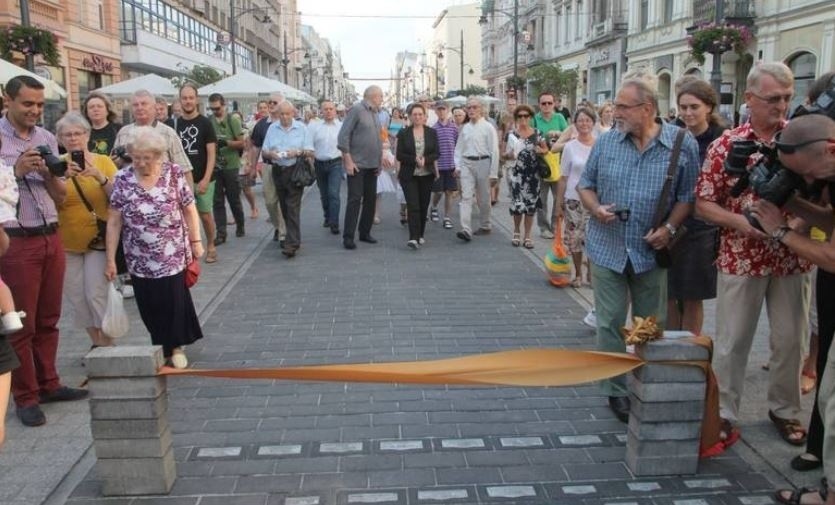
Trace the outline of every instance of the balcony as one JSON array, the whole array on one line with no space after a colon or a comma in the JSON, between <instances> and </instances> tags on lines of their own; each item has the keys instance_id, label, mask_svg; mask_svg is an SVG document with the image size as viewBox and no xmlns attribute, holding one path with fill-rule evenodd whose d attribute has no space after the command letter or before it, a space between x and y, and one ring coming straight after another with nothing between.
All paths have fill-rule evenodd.
<instances>
[{"instance_id":1,"label":"balcony","mask_svg":"<svg viewBox=\"0 0 835 505\"><path fill-rule=\"evenodd\" d=\"M619 13L601 22L593 24L591 28L586 46L597 44L617 37L626 33L628 29L627 17L625 12Z\"/></svg>"},{"instance_id":2,"label":"balcony","mask_svg":"<svg viewBox=\"0 0 835 505\"><path fill-rule=\"evenodd\" d=\"M753 0L724 0L724 23L752 26L755 15ZM693 6L693 22L691 28L701 25L715 22L717 1L695 0Z\"/></svg>"}]
</instances>

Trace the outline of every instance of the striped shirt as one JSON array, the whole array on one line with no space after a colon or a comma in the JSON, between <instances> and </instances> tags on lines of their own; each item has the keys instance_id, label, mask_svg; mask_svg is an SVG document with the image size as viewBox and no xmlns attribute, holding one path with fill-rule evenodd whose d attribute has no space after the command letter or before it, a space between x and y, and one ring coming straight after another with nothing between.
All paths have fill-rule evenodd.
<instances>
[{"instance_id":1,"label":"striped shirt","mask_svg":"<svg viewBox=\"0 0 835 505\"><path fill-rule=\"evenodd\" d=\"M151 126L165 138L168 147L167 151L163 154L163 161L170 161L176 164L181 168L182 172L191 172L193 168L190 161L183 148L179 135L169 126L159 121L155 121ZM134 129L138 127L134 122L123 127L119 130L113 147L127 145L133 133Z\"/></svg>"},{"instance_id":2,"label":"striped shirt","mask_svg":"<svg viewBox=\"0 0 835 505\"><path fill-rule=\"evenodd\" d=\"M47 190L45 181L41 173L29 172L18 182L19 204L17 211L17 220L8 222L6 227L13 228L21 226L26 228L43 226L47 224L57 223L58 219L57 210L55 204ZM30 133L28 138L20 137L11 123L4 116L0 121L0 155L5 163L12 167L22 153L41 145L48 145L53 153L57 155L58 148L55 136L43 128L36 126Z\"/></svg>"},{"instance_id":3,"label":"striped shirt","mask_svg":"<svg viewBox=\"0 0 835 505\"><path fill-rule=\"evenodd\" d=\"M437 134L439 150L439 157L437 161L437 167L439 171L445 171L454 170L455 166L454 156L455 148L458 137L458 127L452 119L448 119L447 123L445 124L438 120L433 127Z\"/></svg>"},{"instance_id":4,"label":"striped shirt","mask_svg":"<svg viewBox=\"0 0 835 505\"><path fill-rule=\"evenodd\" d=\"M656 268L654 251L643 238L653 226L652 221L667 172L674 141L679 128L669 124L661 123L661 130L658 136L650 142L643 152L639 152L629 136L614 129L600 136L593 146L577 188L594 190L601 205L613 204L631 211L626 223L617 219L609 223L602 223L594 219L590 220L586 236L587 255L594 264L618 272L624 272L629 261L637 275ZM695 198L694 190L700 167L697 143L691 134L687 132L683 142L676 173L671 189L668 208L679 202L693 202Z\"/></svg>"}]
</instances>

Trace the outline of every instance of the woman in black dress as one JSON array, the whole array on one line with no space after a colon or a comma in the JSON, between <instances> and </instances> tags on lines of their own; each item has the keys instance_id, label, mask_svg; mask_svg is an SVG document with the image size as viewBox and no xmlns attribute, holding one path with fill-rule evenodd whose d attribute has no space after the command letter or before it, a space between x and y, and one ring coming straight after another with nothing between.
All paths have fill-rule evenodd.
<instances>
[{"instance_id":1,"label":"woman in black dress","mask_svg":"<svg viewBox=\"0 0 835 505\"><path fill-rule=\"evenodd\" d=\"M422 104L416 103L411 106L409 113L411 125L398 131L397 140L396 157L400 164L398 178L406 199L409 234L407 246L415 251L425 242L424 235L431 195L432 183L438 175L435 163L439 155L437 135L433 128L425 127L426 119L426 111Z\"/></svg>"},{"instance_id":2,"label":"woman in black dress","mask_svg":"<svg viewBox=\"0 0 835 505\"><path fill-rule=\"evenodd\" d=\"M509 168L507 176L511 199L509 211L513 217L514 225L513 237L511 243L516 248L523 242L525 248L532 249L531 229L536 212L542 205L539 195L540 179L538 172L539 156L547 152L547 146L539 131L529 125L534 112L531 107L523 104L516 107L513 113L515 124L512 131L508 132L505 139L505 154L507 159L515 159L515 163ZM520 226L524 216L524 241L520 243Z\"/></svg>"}]
</instances>

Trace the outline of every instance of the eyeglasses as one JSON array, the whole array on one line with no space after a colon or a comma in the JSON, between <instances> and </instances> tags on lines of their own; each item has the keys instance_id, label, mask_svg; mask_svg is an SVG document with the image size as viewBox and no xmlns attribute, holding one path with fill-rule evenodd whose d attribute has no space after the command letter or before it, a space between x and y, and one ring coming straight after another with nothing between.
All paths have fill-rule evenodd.
<instances>
[{"instance_id":1,"label":"eyeglasses","mask_svg":"<svg viewBox=\"0 0 835 505\"><path fill-rule=\"evenodd\" d=\"M614 109L617 110L621 111L625 110L629 110L646 104L646 102L641 102L639 103L630 105L624 104L614 104Z\"/></svg>"},{"instance_id":2,"label":"eyeglasses","mask_svg":"<svg viewBox=\"0 0 835 505\"><path fill-rule=\"evenodd\" d=\"M548 102L540 102L541 107L542 106L547 105L552 105L555 103L551 101Z\"/></svg>"},{"instance_id":3,"label":"eyeglasses","mask_svg":"<svg viewBox=\"0 0 835 505\"><path fill-rule=\"evenodd\" d=\"M83 131L68 131L60 134L61 137L65 138L82 137L88 133L89 132Z\"/></svg>"},{"instance_id":4,"label":"eyeglasses","mask_svg":"<svg viewBox=\"0 0 835 505\"><path fill-rule=\"evenodd\" d=\"M827 142L832 139L826 138L819 138L798 143L794 144L790 144L786 143L780 141L780 134L778 134L775 141L775 146L777 150L783 153L788 154L793 154L802 148L818 142L826 141Z\"/></svg>"},{"instance_id":5,"label":"eyeglasses","mask_svg":"<svg viewBox=\"0 0 835 505\"><path fill-rule=\"evenodd\" d=\"M529 114L517 114L516 117L517 119L524 118L529 118L532 116Z\"/></svg>"},{"instance_id":6,"label":"eyeglasses","mask_svg":"<svg viewBox=\"0 0 835 505\"><path fill-rule=\"evenodd\" d=\"M479 105L467 105L466 108L469 109L479 109L482 107Z\"/></svg>"},{"instance_id":7,"label":"eyeglasses","mask_svg":"<svg viewBox=\"0 0 835 505\"><path fill-rule=\"evenodd\" d=\"M224 107L209 107L211 111L216 112L220 111Z\"/></svg>"},{"instance_id":8,"label":"eyeglasses","mask_svg":"<svg viewBox=\"0 0 835 505\"><path fill-rule=\"evenodd\" d=\"M776 95L767 97L759 95L753 92L752 95L761 100L771 105L775 105L780 103L781 101L785 101L786 103L790 103L793 96L793 94Z\"/></svg>"},{"instance_id":9,"label":"eyeglasses","mask_svg":"<svg viewBox=\"0 0 835 505\"><path fill-rule=\"evenodd\" d=\"M280 103L277 101L269 101L268 103L271 105L276 105Z\"/></svg>"}]
</instances>

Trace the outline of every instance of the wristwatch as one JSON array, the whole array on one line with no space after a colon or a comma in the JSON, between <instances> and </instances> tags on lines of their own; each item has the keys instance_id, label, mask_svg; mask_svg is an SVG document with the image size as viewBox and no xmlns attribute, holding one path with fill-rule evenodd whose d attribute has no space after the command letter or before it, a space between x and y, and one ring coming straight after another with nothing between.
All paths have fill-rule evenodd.
<instances>
[{"instance_id":1,"label":"wristwatch","mask_svg":"<svg viewBox=\"0 0 835 505\"><path fill-rule=\"evenodd\" d=\"M675 237L677 233L677 227L668 222L664 222L664 227L669 231L671 238Z\"/></svg>"},{"instance_id":2,"label":"wristwatch","mask_svg":"<svg viewBox=\"0 0 835 505\"><path fill-rule=\"evenodd\" d=\"M792 230L788 225L783 225L773 231L771 234L772 239L779 242L782 242L782 239Z\"/></svg>"}]
</instances>

